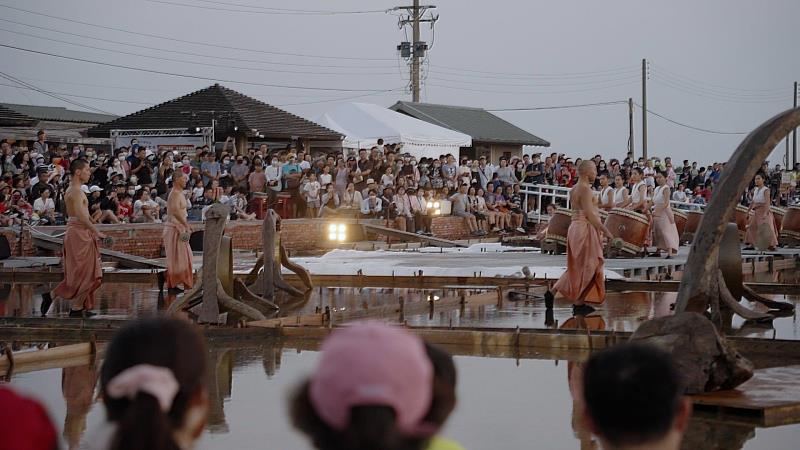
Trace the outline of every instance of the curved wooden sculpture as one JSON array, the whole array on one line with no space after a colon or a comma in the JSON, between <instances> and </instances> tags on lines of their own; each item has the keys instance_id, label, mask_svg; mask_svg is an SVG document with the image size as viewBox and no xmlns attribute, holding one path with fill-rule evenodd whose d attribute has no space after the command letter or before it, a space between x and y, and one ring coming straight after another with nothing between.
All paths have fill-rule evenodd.
<instances>
[{"instance_id":1,"label":"curved wooden sculpture","mask_svg":"<svg viewBox=\"0 0 800 450\"><path fill-rule=\"evenodd\" d=\"M220 309L229 311L252 320L262 320L266 318L265 314L271 314L279 308L271 302L251 293L245 287L243 291L234 284L231 292L227 292L218 272L218 260L226 222L230 213L230 207L220 204L215 204L210 207L206 213L206 221L203 242L203 265L198 277L202 282L185 294L178 300L172 303L168 309L168 314L172 314L184 308L196 306L200 299L198 323L219 323ZM233 279L232 267L228 267L225 278ZM230 242L226 241L229 247Z\"/></svg>"},{"instance_id":2,"label":"curved wooden sculpture","mask_svg":"<svg viewBox=\"0 0 800 450\"><path fill-rule=\"evenodd\" d=\"M243 283L251 291L258 294L271 301L275 301L275 288L280 289L297 298L305 298L305 293L283 280L281 273L281 266L285 267L297 274L303 282L306 288L306 292L310 291L313 287L309 273L301 266L294 263L289 260L286 250L280 242L280 218L274 210L269 209L264 218L262 232L262 238L263 252Z\"/></svg>"},{"instance_id":3,"label":"curved wooden sculpture","mask_svg":"<svg viewBox=\"0 0 800 450\"><path fill-rule=\"evenodd\" d=\"M695 236L684 271L684 276L680 284L676 306L676 314L682 312L706 312L710 305L715 325L719 326L719 305L722 303L734 308L734 312L746 318L763 318L761 313L750 310L739 304L738 299L734 299L719 272L718 261L720 246L727 224L731 221L738 201L764 160L768 157L779 141L800 125L800 108L783 112L768 120L749 134L739 146L727 163L720 180L715 188L712 200L706 209L703 220Z\"/></svg>"}]
</instances>

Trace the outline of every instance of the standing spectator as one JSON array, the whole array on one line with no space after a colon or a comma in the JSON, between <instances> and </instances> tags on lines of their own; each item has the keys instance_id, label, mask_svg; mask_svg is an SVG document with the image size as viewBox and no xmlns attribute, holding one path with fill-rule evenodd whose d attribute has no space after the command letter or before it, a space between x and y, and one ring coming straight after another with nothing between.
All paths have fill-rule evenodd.
<instances>
[{"instance_id":1,"label":"standing spectator","mask_svg":"<svg viewBox=\"0 0 800 450\"><path fill-rule=\"evenodd\" d=\"M243 155L236 156L236 162L230 170L232 178L233 184L236 187L248 190L248 183L249 167L245 164Z\"/></svg>"},{"instance_id":2,"label":"standing spectator","mask_svg":"<svg viewBox=\"0 0 800 450\"><path fill-rule=\"evenodd\" d=\"M492 179L493 173L492 168L486 165L486 156L481 156L478 162L478 166L477 170L478 174L479 186L485 189L487 185Z\"/></svg>"},{"instance_id":3,"label":"standing spectator","mask_svg":"<svg viewBox=\"0 0 800 450\"><path fill-rule=\"evenodd\" d=\"M343 198L346 187L347 188L350 181L350 172L342 159L338 159L336 169L334 175L334 183L335 189L340 198Z\"/></svg>"},{"instance_id":4,"label":"standing spectator","mask_svg":"<svg viewBox=\"0 0 800 450\"><path fill-rule=\"evenodd\" d=\"M308 180L303 187L303 196L307 205L307 218L316 218L319 214L319 210L321 205L320 200L320 194L321 186L319 182L318 182L314 173L310 173L308 176Z\"/></svg>"},{"instance_id":5,"label":"standing spectator","mask_svg":"<svg viewBox=\"0 0 800 450\"><path fill-rule=\"evenodd\" d=\"M518 182L514 174L514 169L511 167L509 167L507 158L501 156L500 161L500 166L496 171L497 177L502 184L506 185L510 185L514 184Z\"/></svg>"},{"instance_id":6,"label":"standing spectator","mask_svg":"<svg viewBox=\"0 0 800 450\"><path fill-rule=\"evenodd\" d=\"M318 175L318 180L320 183L320 185L324 187L333 182L333 177L331 174L331 166L325 165L321 167L321 171Z\"/></svg>"},{"instance_id":7,"label":"standing spectator","mask_svg":"<svg viewBox=\"0 0 800 450\"><path fill-rule=\"evenodd\" d=\"M44 141L46 141L46 133L44 129L37 131L37 141L33 145L33 152L46 157L46 158L51 156L49 151L48 144Z\"/></svg>"},{"instance_id":8,"label":"standing spectator","mask_svg":"<svg viewBox=\"0 0 800 450\"><path fill-rule=\"evenodd\" d=\"M144 147L137 147L137 156L132 160L130 174L137 177L137 182L142 185L148 186L152 184L152 170L146 156L146 151Z\"/></svg>"},{"instance_id":9,"label":"standing spectator","mask_svg":"<svg viewBox=\"0 0 800 450\"><path fill-rule=\"evenodd\" d=\"M261 193L266 192L266 187L269 182L269 177L265 174L263 166L258 159L254 159L254 166L255 170L249 175L248 180L249 187L252 194L257 192ZM275 185L279 184L276 179L271 181L275 181Z\"/></svg>"},{"instance_id":10,"label":"standing spectator","mask_svg":"<svg viewBox=\"0 0 800 450\"><path fill-rule=\"evenodd\" d=\"M201 164L200 170L203 177L203 181L204 185L208 185L212 181L220 179L221 172L221 168L220 163L216 161L216 156L213 152L209 152L204 155L206 160Z\"/></svg>"},{"instance_id":11,"label":"standing spectator","mask_svg":"<svg viewBox=\"0 0 800 450\"><path fill-rule=\"evenodd\" d=\"M356 189L363 190L366 186L366 179L371 178L375 178L374 174L372 174L374 167L373 161L367 158L367 149L359 149L359 158L356 164L360 175L356 181Z\"/></svg>"},{"instance_id":12,"label":"standing spectator","mask_svg":"<svg viewBox=\"0 0 800 450\"><path fill-rule=\"evenodd\" d=\"M449 153L446 157L446 163L441 166L441 175L443 179L445 187L449 189L454 189L458 186L457 182L457 178L458 166L456 165L454 156Z\"/></svg>"},{"instance_id":13,"label":"standing spectator","mask_svg":"<svg viewBox=\"0 0 800 450\"><path fill-rule=\"evenodd\" d=\"M271 157L271 164L265 169L266 177L266 184L272 193L280 192L283 188L282 184L283 175L280 164L280 160L276 157ZM254 166L257 167L260 165L261 160L257 159L253 161L258 163ZM254 190L252 186L250 186L251 192L262 192Z\"/></svg>"}]
</instances>

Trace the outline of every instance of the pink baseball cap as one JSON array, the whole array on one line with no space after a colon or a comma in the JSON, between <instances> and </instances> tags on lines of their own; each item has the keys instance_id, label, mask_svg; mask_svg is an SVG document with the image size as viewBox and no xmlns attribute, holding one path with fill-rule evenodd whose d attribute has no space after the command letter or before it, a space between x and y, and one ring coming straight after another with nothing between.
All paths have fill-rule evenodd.
<instances>
[{"instance_id":1,"label":"pink baseball cap","mask_svg":"<svg viewBox=\"0 0 800 450\"><path fill-rule=\"evenodd\" d=\"M431 436L438 430L435 425L422 422L431 405L432 397L433 369L421 339L401 328L375 322L362 322L335 330L324 342L321 347L322 354L316 370L311 378L309 392L312 405L322 420L334 430L343 430L349 425L351 407L374 405L388 406L394 409L399 430L409 436Z\"/></svg>"}]
</instances>

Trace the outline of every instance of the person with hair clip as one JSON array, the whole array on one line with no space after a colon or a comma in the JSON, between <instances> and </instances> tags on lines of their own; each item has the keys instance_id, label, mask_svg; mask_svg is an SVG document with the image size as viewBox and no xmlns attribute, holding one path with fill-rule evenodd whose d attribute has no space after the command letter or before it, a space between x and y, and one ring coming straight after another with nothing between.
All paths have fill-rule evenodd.
<instances>
[{"instance_id":1,"label":"person with hair clip","mask_svg":"<svg viewBox=\"0 0 800 450\"><path fill-rule=\"evenodd\" d=\"M303 382L289 400L291 422L296 428L309 437L314 448L321 450L422 450L427 448L431 439L439 430L441 423L426 419L431 411L436 411L439 418L448 414L438 414L447 409L442 402L442 397L434 395L434 367L421 339L401 328L375 322L362 322L334 330L321 346L321 355L315 371L307 381Z\"/></svg>"},{"instance_id":2,"label":"person with hair clip","mask_svg":"<svg viewBox=\"0 0 800 450\"><path fill-rule=\"evenodd\" d=\"M100 390L106 412L107 423L90 435L82 448L93 450L191 450L204 430L208 411L208 397L206 383L206 349L203 339L191 323L175 319L154 318L134 322L117 332L108 346L100 377Z\"/></svg>"},{"instance_id":3,"label":"person with hair clip","mask_svg":"<svg viewBox=\"0 0 800 450\"><path fill-rule=\"evenodd\" d=\"M425 421L436 424L441 428L456 407L457 401L456 393L457 373L453 358L448 352L438 346L425 342L426 353L432 364L434 374L433 385L433 399L431 408L425 417ZM431 439L426 450L463 450L462 446L456 442L436 435Z\"/></svg>"}]
</instances>

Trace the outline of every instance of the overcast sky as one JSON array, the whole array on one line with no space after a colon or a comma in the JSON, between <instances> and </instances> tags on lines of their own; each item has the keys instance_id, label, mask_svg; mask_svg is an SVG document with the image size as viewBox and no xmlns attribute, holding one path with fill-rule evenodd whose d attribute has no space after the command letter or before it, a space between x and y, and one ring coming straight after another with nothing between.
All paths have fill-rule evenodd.
<instances>
[{"instance_id":1,"label":"overcast sky","mask_svg":"<svg viewBox=\"0 0 800 450\"><path fill-rule=\"evenodd\" d=\"M434 44L428 55L422 101L497 109L569 105L632 99L641 103L641 59L651 61L647 104L652 111L684 124L720 132L746 132L792 104L792 82L800 79L798 24L800 4L797 0L560 1L504 1L438 0ZM62 96L78 103L121 115L206 87L218 79L221 84L311 119L342 101L364 101L388 106L399 100L409 100L407 67L394 48L405 38L396 15L379 11L410 2L375 0L296 0L292 2L245 0L0 0L0 44L30 51L0 47L0 71L42 89L71 96ZM628 133L627 105L617 105L497 114L552 143L552 150L579 156L624 156ZM726 160L744 136L694 131L650 115L649 120L649 154L702 161ZM15 82L0 78L0 101L81 108L28 89L11 87ZM139 71L36 54L29 50L147 70ZM636 111L636 152L641 153L641 111ZM359 14L308 14L295 11L363 11ZM782 142L770 160L781 163L784 147ZM426 26L422 38L430 43L434 37ZM149 71L189 75L200 79L157 74Z\"/></svg>"}]
</instances>

